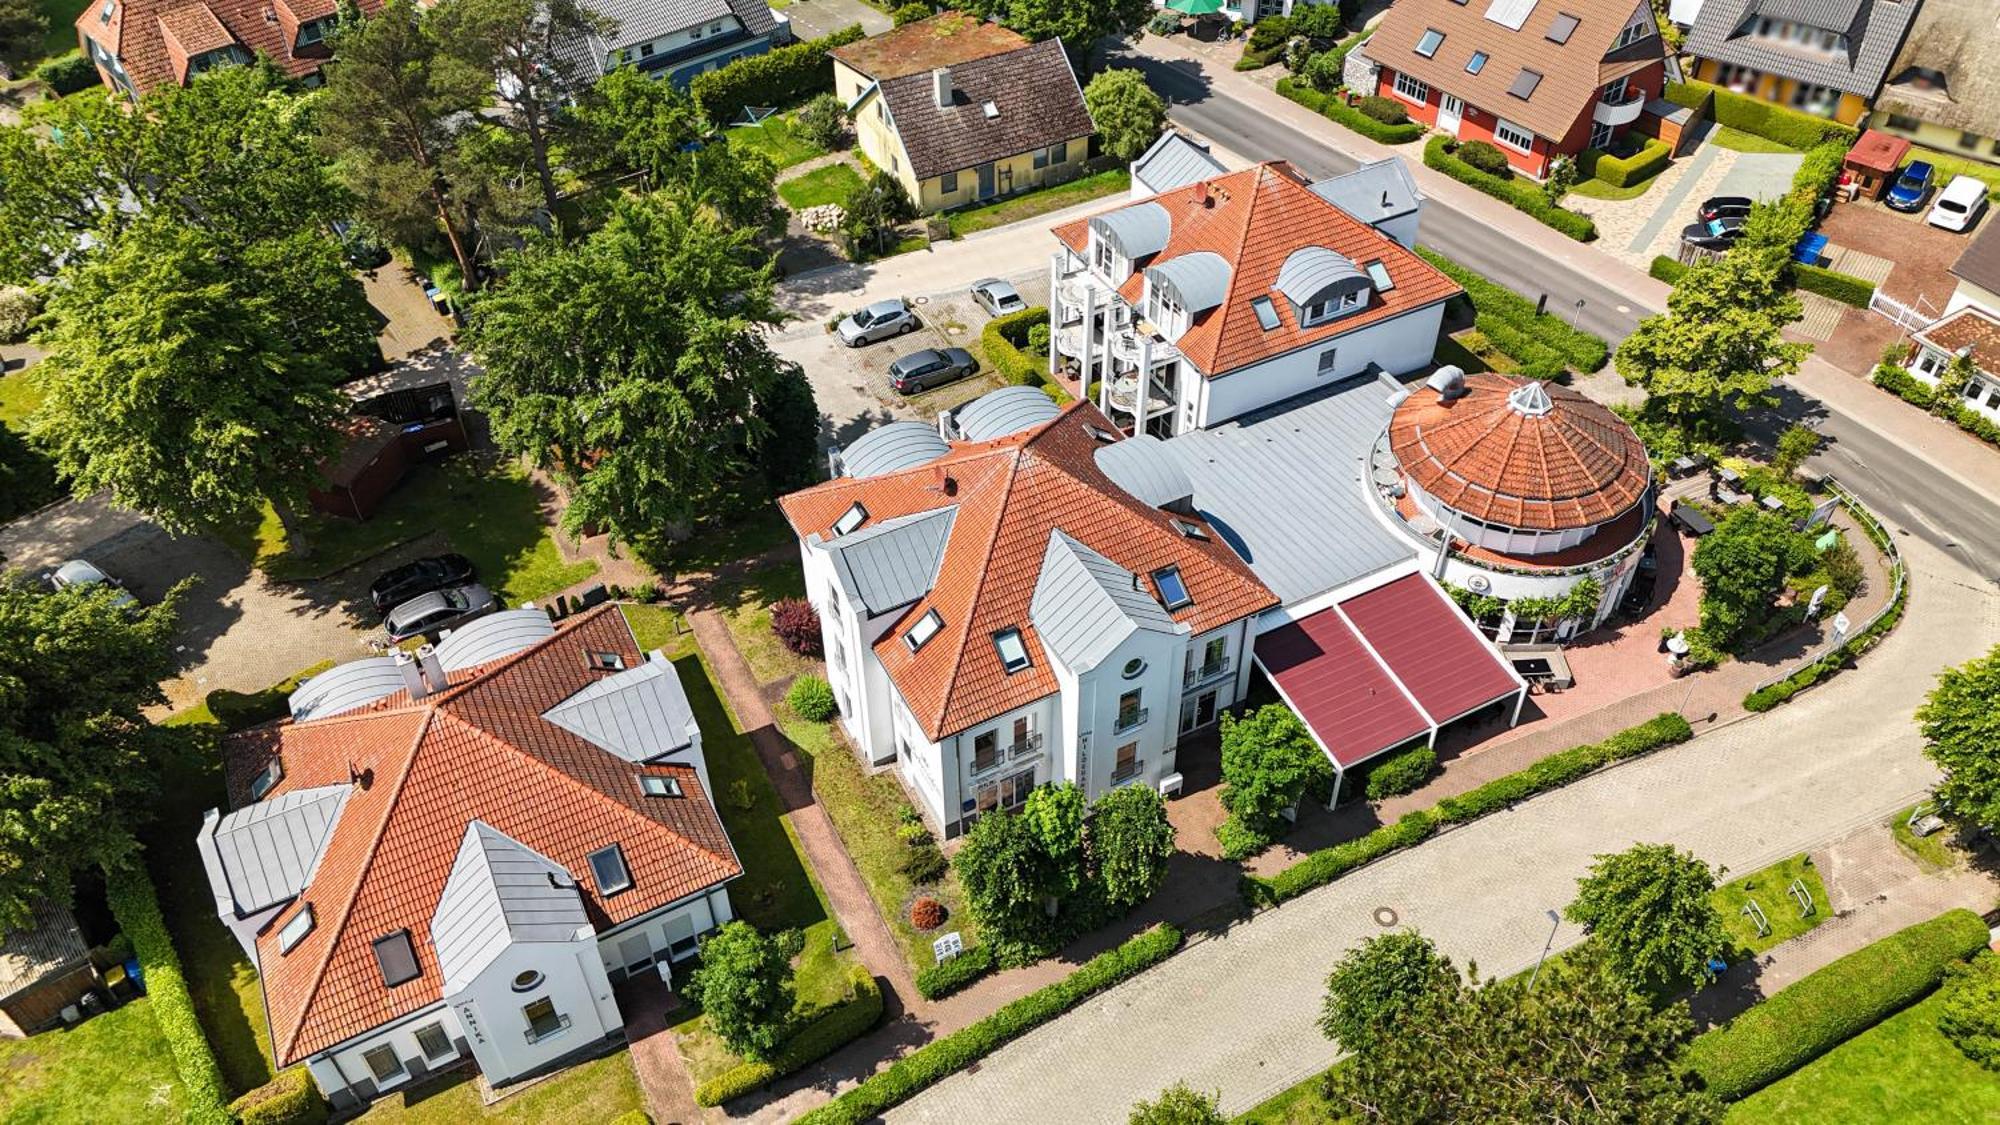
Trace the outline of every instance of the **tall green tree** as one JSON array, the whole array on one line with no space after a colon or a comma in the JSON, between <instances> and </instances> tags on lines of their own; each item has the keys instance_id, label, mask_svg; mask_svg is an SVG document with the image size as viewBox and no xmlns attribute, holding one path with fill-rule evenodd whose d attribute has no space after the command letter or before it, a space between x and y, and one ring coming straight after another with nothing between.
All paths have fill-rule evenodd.
<instances>
[{"instance_id":1,"label":"tall green tree","mask_svg":"<svg viewBox=\"0 0 2000 1125\"><path fill-rule=\"evenodd\" d=\"M1129 1125L1227 1125L1229 1118L1220 1111L1218 1094L1202 1094L1183 1082L1167 1087L1156 1100L1137 1102L1128 1118Z\"/></svg>"},{"instance_id":2,"label":"tall green tree","mask_svg":"<svg viewBox=\"0 0 2000 1125\"><path fill-rule=\"evenodd\" d=\"M770 437L763 443L758 457L766 483L773 496L811 485L818 481L821 467L820 438L822 417L809 379L797 364L782 365L778 376L756 403L756 412L770 425Z\"/></svg>"},{"instance_id":3,"label":"tall green tree","mask_svg":"<svg viewBox=\"0 0 2000 1125\"><path fill-rule=\"evenodd\" d=\"M1610 968L1593 942L1549 966L1531 991L1520 977L1426 997L1368 1050L1356 1052L1327 1079L1330 1099L1359 1119L1426 1125L1476 1121L1633 1122L1642 1125L1703 1125L1721 1120L1721 1107L1682 1066L1680 1059L1694 1027L1682 1005L1657 1010Z\"/></svg>"},{"instance_id":4,"label":"tall green tree","mask_svg":"<svg viewBox=\"0 0 2000 1125\"><path fill-rule=\"evenodd\" d=\"M1148 86L1142 73L1132 68L1106 69L1091 78L1084 91L1086 105L1095 124L1103 151L1128 164L1142 155L1159 137L1165 125L1166 109L1164 100Z\"/></svg>"},{"instance_id":5,"label":"tall green tree","mask_svg":"<svg viewBox=\"0 0 2000 1125\"><path fill-rule=\"evenodd\" d=\"M186 729L157 727L143 718L142 709L166 701L157 684L175 673L173 645L181 587L157 604L134 612L116 603L114 590L84 586L47 594L13 574L0 583L0 934L25 923L36 899L68 902L71 873L87 866L117 865L136 852L133 830L144 821L161 788L161 769L189 753Z\"/></svg>"},{"instance_id":6,"label":"tall green tree","mask_svg":"<svg viewBox=\"0 0 2000 1125\"><path fill-rule=\"evenodd\" d=\"M1175 847L1175 831L1167 816L1164 801L1156 789L1141 785L1124 785L1103 794L1094 801L1085 827L1087 847L1105 903L1115 909L1130 910L1151 896L1163 882Z\"/></svg>"},{"instance_id":7,"label":"tall green tree","mask_svg":"<svg viewBox=\"0 0 2000 1125\"><path fill-rule=\"evenodd\" d=\"M471 115L483 107L495 78L445 38L443 17L420 10L413 0L390 0L380 12L363 20L342 23L332 41L339 63L329 68L319 119L322 148L334 159L340 178L359 198L362 215L376 228L408 244L422 245L434 231L444 236L468 291L479 287L470 233L475 219L450 176L456 149Z\"/></svg>"},{"instance_id":8,"label":"tall green tree","mask_svg":"<svg viewBox=\"0 0 2000 1125\"><path fill-rule=\"evenodd\" d=\"M732 226L771 229L782 216L775 202L776 165L763 154L732 144L715 133L691 98L671 82L654 82L632 67L620 67L598 81L579 101L573 113L577 126L571 143L581 165L599 174L641 173L652 185L669 185L711 209Z\"/></svg>"},{"instance_id":9,"label":"tall green tree","mask_svg":"<svg viewBox=\"0 0 2000 1125\"><path fill-rule=\"evenodd\" d=\"M1691 564L1703 587L1700 606L1701 630L1709 642L1726 649L1741 641L1751 625L1765 617L1788 577L1810 565L1813 558L1812 541L1793 529L1789 518L1757 507L1735 508L1696 547Z\"/></svg>"},{"instance_id":10,"label":"tall green tree","mask_svg":"<svg viewBox=\"0 0 2000 1125\"><path fill-rule=\"evenodd\" d=\"M1463 984L1456 969L1429 940L1412 929L1370 937L1343 955L1329 975L1320 1024L1323 1033L1350 1053L1367 1053L1380 1038L1395 1034L1399 1023L1424 1009L1428 1003L1459 998Z\"/></svg>"},{"instance_id":11,"label":"tall green tree","mask_svg":"<svg viewBox=\"0 0 2000 1125\"><path fill-rule=\"evenodd\" d=\"M0 0L0 58L12 64L19 64L39 53L48 27L47 19L34 0Z\"/></svg>"},{"instance_id":12,"label":"tall green tree","mask_svg":"<svg viewBox=\"0 0 2000 1125\"><path fill-rule=\"evenodd\" d=\"M1039 786L1031 792L1020 813L1021 819L1030 830L1045 859L1046 882L1049 893L1059 898L1073 894L1083 886L1087 874L1084 829L1087 807L1081 789L1070 781Z\"/></svg>"},{"instance_id":13,"label":"tall green tree","mask_svg":"<svg viewBox=\"0 0 2000 1125\"><path fill-rule=\"evenodd\" d=\"M1039 833L1021 817L993 813L977 819L952 860L971 912L984 938L1003 954L1003 959L1017 959L1024 952L1031 956L1049 945L1049 917L1047 909L1055 879Z\"/></svg>"},{"instance_id":14,"label":"tall green tree","mask_svg":"<svg viewBox=\"0 0 2000 1125\"><path fill-rule=\"evenodd\" d=\"M2000 824L2000 720L2000 647L1983 656L1943 671L1916 716L1926 743L1926 754L1945 772L1935 791L1954 818L1976 824Z\"/></svg>"},{"instance_id":15,"label":"tall green tree","mask_svg":"<svg viewBox=\"0 0 2000 1125\"><path fill-rule=\"evenodd\" d=\"M47 356L37 370L48 397L32 417L32 436L52 457L80 496L105 488L120 505L144 512L173 530L192 530L241 519L268 500L296 535L293 501L319 478L318 466L340 445L335 425L348 403L337 387L338 370L316 351L303 350L315 334L301 331L290 292L270 290L211 234L162 220L132 228L101 252L60 276L46 309L50 325L38 339Z\"/></svg>"},{"instance_id":16,"label":"tall green tree","mask_svg":"<svg viewBox=\"0 0 2000 1125\"><path fill-rule=\"evenodd\" d=\"M1602 946L1611 969L1645 992L1658 995L1680 986L1697 986L1708 979L1707 961L1729 948L1728 932L1712 898L1716 888L1715 872L1704 862L1669 845L1640 843L1622 852L1596 856L1590 873L1579 881L1578 896L1563 912L1572 921L1588 927L1592 941Z\"/></svg>"},{"instance_id":17,"label":"tall green tree","mask_svg":"<svg viewBox=\"0 0 2000 1125\"><path fill-rule=\"evenodd\" d=\"M966 8L982 18L994 19L1032 40L1060 39L1073 60L1089 60L1099 39L1128 36L1139 30L1158 11L1149 0L976 0Z\"/></svg>"},{"instance_id":18,"label":"tall green tree","mask_svg":"<svg viewBox=\"0 0 2000 1125\"><path fill-rule=\"evenodd\" d=\"M567 525L601 527L621 541L649 540L683 531L725 483L738 479L767 438L770 426L755 409L791 372L766 344L762 329L779 322L768 264L756 264L753 233L732 227L684 194L669 190L616 202L603 227L571 243L533 236L524 250L503 257L505 279L474 304L466 339L485 370L473 383L473 395L491 414L500 447L557 475L571 488Z\"/></svg>"},{"instance_id":19,"label":"tall green tree","mask_svg":"<svg viewBox=\"0 0 2000 1125\"><path fill-rule=\"evenodd\" d=\"M1310 785L1331 773L1325 756L1295 712L1274 702L1245 717L1224 715L1221 728L1222 777L1226 787L1222 799L1225 807L1251 831L1268 836L1280 832L1284 813L1294 808Z\"/></svg>"},{"instance_id":20,"label":"tall green tree","mask_svg":"<svg viewBox=\"0 0 2000 1125\"><path fill-rule=\"evenodd\" d=\"M731 921L702 943L702 963L690 976L684 991L700 1007L711 1029L736 1053L752 1059L767 1059L781 1044L790 1028L795 997L792 967L780 940L763 934L742 921Z\"/></svg>"}]
</instances>

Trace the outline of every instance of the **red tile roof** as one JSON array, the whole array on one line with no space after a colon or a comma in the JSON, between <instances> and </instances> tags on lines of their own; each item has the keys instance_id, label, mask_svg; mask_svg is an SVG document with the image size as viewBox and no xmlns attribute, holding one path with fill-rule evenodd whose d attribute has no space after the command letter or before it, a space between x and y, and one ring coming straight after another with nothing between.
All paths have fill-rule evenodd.
<instances>
[{"instance_id":1,"label":"red tile roof","mask_svg":"<svg viewBox=\"0 0 2000 1125\"><path fill-rule=\"evenodd\" d=\"M333 15L336 9L331 0L220 0L191 4L184 0L92 0L73 21L81 41L88 39L119 60L140 95L166 85L184 83L189 58L235 42L254 54L266 57L284 73L295 78L314 72L331 54L322 43L294 50L298 23ZM381 10L384 0L356 0L361 14L373 15Z\"/></svg>"},{"instance_id":2,"label":"red tile roof","mask_svg":"<svg viewBox=\"0 0 2000 1125\"><path fill-rule=\"evenodd\" d=\"M1569 388L1544 383L1553 409L1535 416L1510 406L1510 394L1536 381L1493 372L1466 375L1464 395L1446 403L1429 389L1419 389L1396 408L1388 428L1391 448L1406 476L1437 501L1462 514L1507 527L1532 530L1586 529L1616 519L1641 499L1652 476L1644 447L1630 426L1604 406Z\"/></svg>"},{"instance_id":3,"label":"red tile roof","mask_svg":"<svg viewBox=\"0 0 2000 1125\"><path fill-rule=\"evenodd\" d=\"M1915 334L1917 338L1949 353L1954 353L1968 348L1975 365L1980 371L1992 373L2000 370L2000 320L1975 306L1966 306L1959 311L1928 326Z\"/></svg>"},{"instance_id":4,"label":"red tile roof","mask_svg":"<svg viewBox=\"0 0 2000 1125\"><path fill-rule=\"evenodd\" d=\"M1132 264L1135 272L1120 280L1120 295L1136 308L1144 293L1143 270L1186 254L1208 252L1221 256L1231 268L1228 291L1221 305L1197 316L1175 345L1204 375L1211 378L1298 349L1321 344L1422 307L1434 305L1462 291L1458 285L1409 250L1310 191L1289 164L1268 163L1150 197L1168 212L1171 227L1167 246L1154 256ZM1379 260L1391 278L1392 288L1371 295L1367 309L1309 329L1301 329L1289 301L1274 289L1279 270L1294 251L1313 246L1327 247L1361 267ZM1057 237L1080 256L1088 256L1088 218L1053 228ZM1250 302L1255 297L1271 297L1279 324L1264 330Z\"/></svg>"},{"instance_id":5,"label":"red tile roof","mask_svg":"<svg viewBox=\"0 0 2000 1125\"><path fill-rule=\"evenodd\" d=\"M694 769L681 766L636 767L539 717L543 712L601 677L585 661L588 650L621 652L631 667L641 655L617 608L609 605L575 620L545 642L475 671L443 692L413 703L400 693L369 709L310 722L270 724L231 738L226 757L232 798L241 804L249 782L275 754L283 759L283 777L270 795L363 779L350 795L306 890L258 935L258 960L276 1053L284 1066L440 999L441 984L427 926L467 826L475 817L579 874L587 870L587 853L617 842L635 880L632 889L600 898L589 879L578 879L587 911L600 931L726 881L742 869ZM371 947L376 937L408 928L421 975L395 988L384 987ZM276 940L283 923L308 902L316 913L314 930L287 954ZM677 776L686 796L670 800L641 795L636 778L641 771Z\"/></svg>"},{"instance_id":6,"label":"red tile roof","mask_svg":"<svg viewBox=\"0 0 2000 1125\"><path fill-rule=\"evenodd\" d=\"M1213 531L1207 540L1194 540L1176 531L1171 521L1204 522L1148 506L1113 484L1096 466L1093 453L1102 446L1090 428L1111 429L1107 420L1089 403L1074 403L1045 425L991 441L956 443L947 454L922 466L862 479L840 478L782 498L781 506L797 535L830 538L833 523L859 500L873 522L953 505L958 506L935 584L900 620L912 623L934 608L944 622L941 632L914 654L904 642L901 622L878 641L873 649L927 736L938 739L1054 692L1058 685L1028 611L1052 531L1060 530L1135 574L1143 575L1177 563L1194 603L1170 615L1197 634L1276 605L1277 599ZM1008 675L990 638L1006 628L1020 628L1032 659L1031 668Z\"/></svg>"}]
</instances>

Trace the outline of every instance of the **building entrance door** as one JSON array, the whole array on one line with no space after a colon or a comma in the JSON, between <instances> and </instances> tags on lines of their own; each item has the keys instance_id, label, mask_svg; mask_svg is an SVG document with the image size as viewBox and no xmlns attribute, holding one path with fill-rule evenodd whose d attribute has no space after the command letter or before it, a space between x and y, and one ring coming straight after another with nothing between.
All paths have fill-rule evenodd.
<instances>
[{"instance_id":1,"label":"building entrance door","mask_svg":"<svg viewBox=\"0 0 2000 1125\"><path fill-rule=\"evenodd\" d=\"M984 200L990 198L996 193L995 165L989 162L977 166L977 199Z\"/></svg>"},{"instance_id":2,"label":"building entrance door","mask_svg":"<svg viewBox=\"0 0 2000 1125\"><path fill-rule=\"evenodd\" d=\"M1454 137L1458 136L1462 117L1463 103L1461 99L1449 94L1442 94L1441 98L1437 124L1439 129Z\"/></svg>"}]
</instances>

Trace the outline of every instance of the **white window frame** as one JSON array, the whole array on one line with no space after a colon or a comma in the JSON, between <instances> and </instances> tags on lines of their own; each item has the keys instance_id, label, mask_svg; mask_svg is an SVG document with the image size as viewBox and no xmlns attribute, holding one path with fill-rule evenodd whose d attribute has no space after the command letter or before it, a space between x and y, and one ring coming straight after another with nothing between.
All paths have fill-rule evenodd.
<instances>
[{"instance_id":1,"label":"white window frame","mask_svg":"<svg viewBox=\"0 0 2000 1125\"><path fill-rule=\"evenodd\" d=\"M1614 51L1644 39L1647 35L1656 33L1657 29L1654 25L1651 7L1648 5L1630 22L1622 29L1610 50Z\"/></svg>"},{"instance_id":2,"label":"white window frame","mask_svg":"<svg viewBox=\"0 0 2000 1125\"><path fill-rule=\"evenodd\" d=\"M1337 347L1333 347L1322 350L1317 357L1316 364L1316 377L1325 377L1337 370Z\"/></svg>"},{"instance_id":3,"label":"white window frame","mask_svg":"<svg viewBox=\"0 0 2000 1125\"><path fill-rule=\"evenodd\" d=\"M1493 135L1496 142L1515 151L1525 154L1531 154L1533 150L1534 133L1504 118L1496 118ZM1525 140L1517 141L1507 136L1509 132L1516 134Z\"/></svg>"},{"instance_id":4,"label":"white window frame","mask_svg":"<svg viewBox=\"0 0 2000 1125\"><path fill-rule=\"evenodd\" d=\"M309 902L301 907L300 911L285 923L279 934L279 950L281 955L287 954L309 935L315 927L315 918L313 908Z\"/></svg>"},{"instance_id":5,"label":"white window frame","mask_svg":"<svg viewBox=\"0 0 2000 1125\"><path fill-rule=\"evenodd\" d=\"M250 785L249 794L253 802L263 799L284 777L282 759L274 756L267 766L254 777Z\"/></svg>"},{"instance_id":6,"label":"white window frame","mask_svg":"<svg viewBox=\"0 0 2000 1125\"><path fill-rule=\"evenodd\" d=\"M1427 105L1430 86L1425 82L1399 70L1392 84L1392 91L1397 97L1417 105ZM1406 82L1411 89L1405 89Z\"/></svg>"},{"instance_id":7,"label":"white window frame","mask_svg":"<svg viewBox=\"0 0 2000 1125\"><path fill-rule=\"evenodd\" d=\"M452 1043L450 1035L445 1031L441 1021L434 1021L417 1029L413 1035L420 1052L425 1056L426 1060L433 1063L454 1057L458 1054ZM436 1032L443 1040L444 1048L442 1052L434 1054L424 1044L424 1035L428 1032Z\"/></svg>"},{"instance_id":8,"label":"white window frame","mask_svg":"<svg viewBox=\"0 0 2000 1125\"><path fill-rule=\"evenodd\" d=\"M384 1043L363 1051L363 1060L370 1072L370 1076L375 1082L378 1090L408 1079L408 1068L392 1044ZM374 1057L385 1051L396 1063L396 1071L386 1076L380 1073L374 1062Z\"/></svg>"},{"instance_id":9,"label":"white window frame","mask_svg":"<svg viewBox=\"0 0 2000 1125\"><path fill-rule=\"evenodd\" d=\"M905 643L912 653L917 652L942 629L942 620L936 609L929 609L904 635Z\"/></svg>"}]
</instances>

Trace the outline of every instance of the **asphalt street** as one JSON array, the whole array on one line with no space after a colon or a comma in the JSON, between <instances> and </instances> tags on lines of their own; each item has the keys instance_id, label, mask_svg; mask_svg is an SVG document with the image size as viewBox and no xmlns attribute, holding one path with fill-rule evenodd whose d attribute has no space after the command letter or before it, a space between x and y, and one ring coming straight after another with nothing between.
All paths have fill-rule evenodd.
<instances>
[{"instance_id":1,"label":"asphalt street","mask_svg":"<svg viewBox=\"0 0 2000 1125\"><path fill-rule=\"evenodd\" d=\"M1783 419L1810 421L1828 441L1824 451L1810 467L1833 474L1888 522L1951 553L1989 581L2000 583L2000 508L1918 460L1909 457L1884 436L1803 396L1787 393L1778 413ZM1614 343L1629 334L1641 318L1658 310L1615 293L1556 258L1496 235L1494 229L1460 211L1433 206L1423 213L1420 242L1529 298L1546 302L1546 310ZM1358 161L1265 115L1242 101L1212 94L1209 81L1191 64L1123 51L1117 62L1141 69L1154 89L1169 100L1171 119L1251 160L1285 159L1316 179L1353 170ZM1776 422L1767 418L1760 430L1768 437Z\"/></svg>"}]
</instances>

